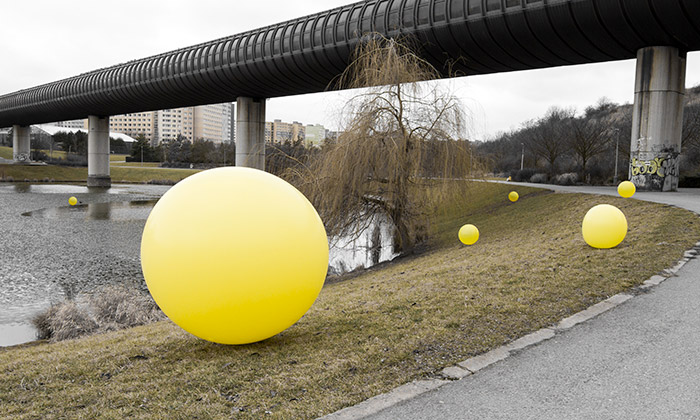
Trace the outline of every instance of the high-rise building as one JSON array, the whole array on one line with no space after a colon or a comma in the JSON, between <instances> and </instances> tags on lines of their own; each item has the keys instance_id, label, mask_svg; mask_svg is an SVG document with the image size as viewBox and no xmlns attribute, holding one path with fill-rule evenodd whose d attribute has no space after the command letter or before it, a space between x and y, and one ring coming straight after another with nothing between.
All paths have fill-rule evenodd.
<instances>
[{"instance_id":1,"label":"high-rise building","mask_svg":"<svg viewBox=\"0 0 700 420\"><path fill-rule=\"evenodd\" d=\"M194 139L194 107L187 107L185 108L169 109L157 111L154 121L154 144L175 140L179 137L183 137L191 141Z\"/></svg>"},{"instance_id":2,"label":"high-rise building","mask_svg":"<svg viewBox=\"0 0 700 420\"><path fill-rule=\"evenodd\" d=\"M58 122L52 124L52 125L65 128L78 129L82 129L87 130L87 119L83 120L74 120Z\"/></svg>"},{"instance_id":3,"label":"high-rise building","mask_svg":"<svg viewBox=\"0 0 700 420\"><path fill-rule=\"evenodd\" d=\"M110 131L115 132L122 133L134 138L141 136L143 136L150 142L154 143L154 121L156 117L156 112L146 112L144 113L139 113L111 116L109 120Z\"/></svg>"},{"instance_id":4,"label":"high-rise building","mask_svg":"<svg viewBox=\"0 0 700 420\"><path fill-rule=\"evenodd\" d=\"M305 140L305 128L302 123L295 121L292 123L287 123L277 119L272 122L265 122L265 141L273 143L282 143L288 141Z\"/></svg>"},{"instance_id":5,"label":"high-rise building","mask_svg":"<svg viewBox=\"0 0 700 420\"><path fill-rule=\"evenodd\" d=\"M231 139L232 122L231 117L232 103L222 103L213 105L199 106L194 108L194 138L198 140L200 139L212 141L216 143L227 142Z\"/></svg>"},{"instance_id":6,"label":"high-rise building","mask_svg":"<svg viewBox=\"0 0 700 420\"><path fill-rule=\"evenodd\" d=\"M324 126L319 124L313 125L307 125L305 129L305 142L306 146L315 146L320 147L323 141L326 137L327 131Z\"/></svg>"},{"instance_id":7,"label":"high-rise building","mask_svg":"<svg viewBox=\"0 0 700 420\"><path fill-rule=\"evenodd\" d=\"M188 140L203 139L219 143L223 141L231 141L233 126L232 115L233 105L229 103L217 104L130 114L110 116L110 131L124 134L135 138L143 135L153 146L162 142L174 140L181 136ZM69 128L88 129L88 119L59 122L53 125Z\"/></svg>"}]
</instances>

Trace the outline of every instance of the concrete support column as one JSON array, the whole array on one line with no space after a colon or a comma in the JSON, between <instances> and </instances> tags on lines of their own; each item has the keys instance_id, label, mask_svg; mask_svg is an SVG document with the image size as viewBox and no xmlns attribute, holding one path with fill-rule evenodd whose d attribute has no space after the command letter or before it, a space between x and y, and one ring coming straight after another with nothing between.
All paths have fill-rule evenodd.
<instances>
[{"instance_id":1,"label":"concrete support column","mask_svg":"<svg viewBox=\"0 0 700 420\"><path fill-rule=\"evenodd\" d=\"M248 167L265 170L265 103L266 99L255 99L247 97L238 97L236 105L237 110L236 127L236 166Z\"/></svg>"},{"instance_id":2,"label":"concrete support column","mask_svg":"<svg viewBox=\"0 0 700 420\"><path fill-rule=\"evenodd\" d=\"M88 172L87 187L105 187L107 188L111 186L110 168L110 162L109 157L110 153L109 134L109 117L88 116Z\"/></svg>"},{"instance_id":3,"label":"concrete support column","mask_svg":"<svg viewBox=\"0 0 700 420\"><path fill-rule=\"evenodd\" d=\"M635 101L633 112L629 178L639 190L652 191L675 191L678 186L685 86L686 56L673 47L649 47L638 50L635 90Z\"/></svg>"},{"instance_id":4,"label":"concrete support column","mask_svg":"<svg viewBox=\"0 0 700 420\"><path fill-rule=\"evenodd\" d=\"M13 159L15 163L29 163L31 150L30 141L31 127L26 126L14 125L13 128Z\"/></svg>"}]
</instances>

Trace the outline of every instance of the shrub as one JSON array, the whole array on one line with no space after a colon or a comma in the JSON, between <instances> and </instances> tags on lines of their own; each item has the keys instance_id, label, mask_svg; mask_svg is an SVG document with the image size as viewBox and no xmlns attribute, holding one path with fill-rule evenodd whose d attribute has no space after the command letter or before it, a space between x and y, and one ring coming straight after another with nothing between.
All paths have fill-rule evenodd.
<instances>
[{"instance_id":1,"label":"shrub","mask_svg":"<svg viewBox=\"0 0 700 420\"><path fill-rule=\"evenodd\" d=\"M700 188L700 176L681 176L679 182L679 187L684 188Z\"/></svg>"},{"instance_id":2,"label":"shrub","mask_svg":"<svg viewBox=\"0 0 700 420\"><path fill-rule=\"evenodd\" d=\"M554 177L553 182L558 185L575 185L578 180L578 175L575 173L566 173L564 174L558 175Z\"/></svg>"},{"instance_id":3,"label":"shrub","mask_svg":"<svg viewBox=\"0 0 700 420\"><path fill-rule=\"evenodd\" d=\"M145 294L128 289L122 286L110 286L101 290L100 292L89 299L90 305L96 321L101 325L116 324L125 327L131 327L148 323L163 319L163 314L153 300Z\"/></svg>"},{"instance_id":4,"label":"shrub","mask_svg":"<svg viewBox=\"0 0 700 420\"><path fill-rule=\"evenodd\" d=\"M51 306L48 310L36 316L33 320L33 324L37 328L39 338L46 339L53 341L60 341L75 338L92 333L98 328L98 324L90 316L85 310L81 308L74 302L71 301Z\"/></svg>"},{"instance_id":5,"label":"shrub","mask_svg":"<svg viewBox=\"0 0 700 420\"><path fill-rule=\"evenodd\" d=\"M547 183L548 179L548 178L547 174L543 173L537 173L533 175L532 175L529 181L532 183Z\"/></svg>"},{"instance_id":6,"label":"shrub","mask_svg":"<svg viewBox=\"0 0 700 420\"><path fill-rule=\"evenodd\" d=\"M530 179L535 173L535 169L527 168L524 169L511 172L511 177L512 181L521 182L528 182Z\"/></svg>"},{"instance_id":7,"label":"shrub","mask_svg":"<svg viewBox=\"0 0 700 420\"><path fill-rule=\"evenodd\" d=\"M136 290L128 289L122 286L109 286L92 295L83 297L80 304L75 301L67 301L53 305L33 318L32 322L38 332L38 338L50 340L54 342L83 336L96 333L122 329L154 322L164 319L165 315L160 310L150 296Z\"/></svg>"}]
</instances>

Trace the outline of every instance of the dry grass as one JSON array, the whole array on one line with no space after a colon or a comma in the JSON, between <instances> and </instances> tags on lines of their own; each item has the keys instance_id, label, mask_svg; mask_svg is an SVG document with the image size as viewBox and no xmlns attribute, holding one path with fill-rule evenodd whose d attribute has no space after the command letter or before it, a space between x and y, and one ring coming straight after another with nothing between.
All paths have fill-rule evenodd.
<instances>
[{"instance_id":1,"label":"dry grass","mask_svg":"<svg viewBox=\"0 0 700 420\"><path fill-rule=\"evenodd\" d=\"M536 193L519 188L522 198L516 205L505 201L509 186L485 185L475 203L466 203L458 214L449 210L432 225L442 245L430 252L376 269L347 281L326 286L308 314L292 328L264 342L245 346L222 346L195 339L167 321L127 330L52 344L0 350L0 418L24 419L85 418L185 419L258 419L270 411L269 418L312 418L358 402L415 378L434 376L442 368L546 326L607 297L637 284L676 262L700 237L700 219L694 214L666 206L616 198L568 194ZM628 217L630 232L620 247L610 250L591 249L581 239L580 222L590 206L604 202L619 206ZM475 246L465 247L456 242L456 228L466 222L477 224L482 236Z\"/></svg>"},{"instance_id":2,"label":"dry grass","mask_svg":"<svg viewBox=\"0 0 700 420\"><path fill-rule=\"evenodd\" d=\"M37 330L39 338L56 342L80 337L97 333L102 333L147 324L166 319L150 296L138 291L119 286L108 286L91 295L81 296L77 299L53 305L45 311L40 313L33 319L33 323Z\"/></svg>"}]
</instances>

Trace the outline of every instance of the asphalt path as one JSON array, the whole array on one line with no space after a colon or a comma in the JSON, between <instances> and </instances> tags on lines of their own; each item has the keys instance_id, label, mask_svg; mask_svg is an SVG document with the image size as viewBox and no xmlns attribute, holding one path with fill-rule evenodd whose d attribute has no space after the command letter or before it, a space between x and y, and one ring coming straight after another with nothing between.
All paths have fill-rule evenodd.
<instances>
[{"instance_id":1,"label":"asphalt path","mask_svg":"<svg viewBox=\"0 0 700 420\"><path fill-rule=\"evenodd\" d=\"M689 419L700 419L700 260L694 258L672 277L656 287L593 319L558 334L553 338L523 350L474 374L390 407L366 419ZM636 199L666 203L700 213L700 190L688 190L671 193L637 193ZM558 191L615 195L615 188L575 187L550 187ZM515 190L520 185L543 187L539 184L513 184Z\"/></svg>"}]
</instances>

